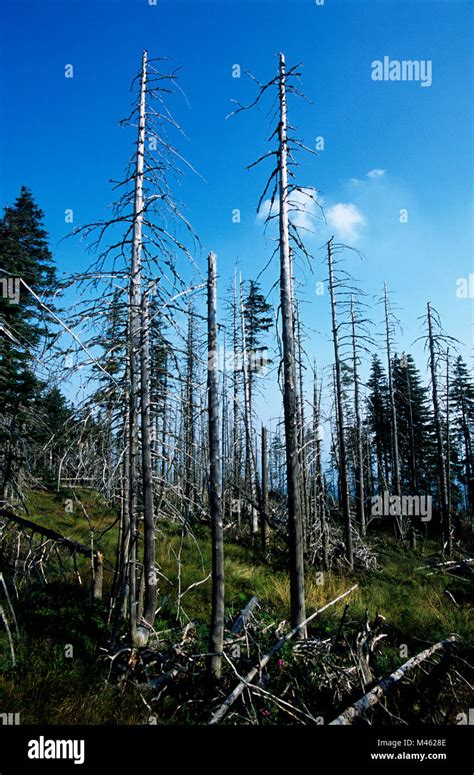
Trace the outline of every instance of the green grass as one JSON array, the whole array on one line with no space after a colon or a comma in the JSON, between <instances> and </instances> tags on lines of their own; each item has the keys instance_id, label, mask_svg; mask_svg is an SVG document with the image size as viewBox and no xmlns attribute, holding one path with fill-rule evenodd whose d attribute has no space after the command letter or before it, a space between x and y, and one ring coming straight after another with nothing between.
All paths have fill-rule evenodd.
<instances>
[{"instance_id":1,"label":"green grass","mask_svg":"<svg viewBox=\"0 0 474 775\"><path fill-rule=\"evenodd\" d=\"M140 697L131 689L125 692L106 682L106 663L97 659L106 638L106 609L100 604L91 608L89 599L90 567L87 558L77 559L83 583L82 589L76 582L71 561L65 552L66 580L47 567L48 586L42 587L36 581L29 590L25 587L15 605L21 635L15 636L16 670L10 668L6 636L0 627L0 712L21 712L22 723L146 723L147 712ZM428 644L456 632L467 646L473 644L471 582L462 582L441 574L431 576L417 569L425 557L437 551L437 544L427 542L423 551L409 552L398 547L389 535L369 538L378 556L379 570L366 573L325 574L323 578L309 569L306 580L307 612L311 613L356 583L359 588L347 599L350 604L346 626L349 638L360 630L367 609L372 620L377 612L385 617L387 635L376 665L382 674L401 664L400 647L406 643L410 657ZM193 534L182 534L180 528L163 520L158 523L157 559L161 572L158 600L160 608L154 627L159 631L169 631L191 620L197 623L199 647L205 650L211 602L211 581L207 578L211 565L211 544L208 529L200 525ZM289 581L284 558L264 563L258 549L227 541L225 549L226 597L226 617L228 625L253 594L260 600L259 616L270 625L289 619ZM90 530L79 506L75 501L72 515L65 510L65 499L73 497L71 492L50 493L35 490L28 495L29 518L83 543L90 544ZM105 592L110 585L117 540L116 516L97 494L78 489L77 493L94 525L95 546L104 552L106 564ZM331 608L313 623L311 630L315 636L333 632L341 616L345 601ZM274 626L269 626L263 646L271 645L275 639ZM68 643L73 646L73 658L65 656ZM283 658L291 665L291 646ZM448 588L459 605L455 604L444 592ZM199 580L204 582L186 591ZM173 631L163 637L173 639Z\"/></svg>"}]
</instances>

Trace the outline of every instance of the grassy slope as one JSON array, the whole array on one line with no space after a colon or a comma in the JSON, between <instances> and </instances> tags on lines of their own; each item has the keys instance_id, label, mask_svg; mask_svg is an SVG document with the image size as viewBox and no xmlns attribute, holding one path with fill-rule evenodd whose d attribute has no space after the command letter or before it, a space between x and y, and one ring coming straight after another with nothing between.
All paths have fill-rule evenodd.
<instances>
[{"instance_id":1,"label":"grassy slope","mask_svg":"<svg viewBox=\"0 0 474 775\"><path fill-rule=\"evenodd\" d=\"M70 574L67 583L47 570L49 584L45 589L36 585L29 591L25 588L20 600L15 603L21 634L16 639L17 668L14 673L9 667L6 638L0 630L0 703L1 712L21 712L22 723L144 723L147 713L141 700L132 693L120 693L115 687L106 685L104 668L96 663L104 633L105 610L99 606L93 611L87 606L90 571L87 559L78 558L78 566L83 582L82 590L75 580L71 561L66 561ZM354 633L360 630L366 607L372 619L377 611L385 616L388 635L379 658L379 670L383 673L404 661L399 654L400 645L407 644L409 656L421 650L427 644L457 632L465 643L472 643L470 584L442 575L428 576L416 569L427 555L437 550L435 544L427 544L424 549L410 554L396 546L390 536L384 535L371 539L379 560L379 571L341 575L330 573L323 576L310 571L307 578L307 609L310 613L357 582L360 586L351 597L346 630ZM160 609L155 626L158 631L168 630L191 619L197 622L204 643L210 608L210 579L186 592L191 583L207 578L211 562L211 546L207 529L199 528L197 534L182 537L178 528L162 522L157 543L157 558L162 574L159 596ZM261 602L260 616L275 625L289 616L289 579L282 565L265 563L251 548L227 542L225 559L227 616L230 621L254 593ZM27 500L32 519L84 543L89 543L89 529L79 506L75 502L73 514L65 512L64 503L70 493L55 495L43 492L32 492ZM106 585L110 583L117 538L116 516L92 493L77 491L96 529L95 545L104 552L106 559ZM340 603L316 621L311 633L318 635L333 631L343 610ZM65 644L73 644L73 658L65 657ZM177 604L179 588L183 593L179 610ZM178 555L181 559L181 576L178 580ZM458 606L445 593L446 588L452 593ZM101 538L99 533L110 528Z\"/></svg>"}]
</instances>

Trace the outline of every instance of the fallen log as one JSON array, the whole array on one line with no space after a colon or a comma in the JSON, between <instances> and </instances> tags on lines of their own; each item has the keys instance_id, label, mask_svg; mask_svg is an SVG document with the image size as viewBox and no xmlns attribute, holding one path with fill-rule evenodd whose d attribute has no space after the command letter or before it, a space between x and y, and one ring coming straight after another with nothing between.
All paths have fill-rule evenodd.
<instances>
[{"instance_id":1,"label":"fallen log","mask_svg":"<svg viewBox=\"0 0 474 775\"><path fill-rule=\"evenodd\" d=\"M0 508L0 516L8 519L14 522L24 528L30 530L34 533L37 533L65 546L73 552L77 552L89 557L93 554L90 547L65 537L53 530L39 525L12 512Z\"/></svg>"},{"instance_id":2,"label":"fallen log","mask_svg":"<svg viewBox=\"0 0 474 775\"><path fill-rule=\"evenodd\" d=\"M231 634L238 634L243 631L246 625L258 602L258 598L255 596L253 596L245 607L240 612L230 630Z\"/></svg>"},{"instance_id":3,"label":"fallen log","mask_svg":"<svg viewBox=\"0 0 474 775\"><path fill-rule=\"evenodd\" d=\"M336 718L328 725L351 725L355 718L359 717L367 710L379 702L380 699L386 695L386 693L408 673L439 650L444 650L448 645L456 640L456 636L451 636L445 640L437 643L412 658L405 663L393 673L382 679L366 694Z\"/></svg>"},{"instance_id":4,"label":"fallen log","mask_svg":"<svg viewBox=\"0 0 474 775\"><path fill-rule=\"evenodd\" d=\"M474 563L474 558L465 558L461 560L453 560L434 563L425 564L420 566L417 566L416 570L429 570L433 568L441 568L451 566L452 569L473 563Z\"/></svg>"},{"instance_id":5,"label":"fallen log","mask_svg":"<svg viewBox=\"0 0 474 775\"><path fill-rule=\"evenodd\" d=\"M67 548L73 555L78 553L84 556L93 558L94 566L93 595L94 599L101 599L102 595L103 573L103 554L95 549L68 538L53 530L39 525L10 511L0 508L0 517L3 517L26 529L45 537Z\"/></svg>"},{"instance_id":6,"label":"fallen log","mask_svg":"<svg viewBox=\"0 0 474 775\"><path fill-rule=\"evenodd\" d=\"M227 713L230 708L242 693L246 687L270 660L280 649L284 644L290 640L313 619L328 608L347 596L356 589L358 585L356 584L348 590L316 611L278 641L272 648L260 661L257 666L253 668L237 686L213 715L209 723L211 725L219 723Z\"/></svg>"}]
</instances>

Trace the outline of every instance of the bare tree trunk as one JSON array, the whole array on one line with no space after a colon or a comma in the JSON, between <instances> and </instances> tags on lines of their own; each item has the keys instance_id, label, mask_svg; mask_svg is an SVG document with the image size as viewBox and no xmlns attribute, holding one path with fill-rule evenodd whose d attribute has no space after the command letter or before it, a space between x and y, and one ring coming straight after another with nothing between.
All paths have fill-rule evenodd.
<instances>
[{"instance_id":1,"label":"bare tree trunk","mask_svg":"<svg viewBox=\"0 0 474 775\"><path fill-rule=\"evenodd\" d=\"M471 437L468 422L467 415L466 400L461 381L461 407L462 413L461 424L464 441L465 457L466 496L468 517L469 517L469 523L472 530L474 511L474 487L472 470L473 462Z\"/></svg>"},{"instance_id":2,"label":"bare tree trunk","mask_svg":"<svg viewBox=\"0 0 474 775\"><path fill-rule=\"evenodd\" d=\"M240 285L241 332L242 342L242 371L243 377L244 399L245 432L246 446L246 471L247 485L251 501L256 502L256 470L253 448L252 418L251 413L250 382L248 371L248 356L246 342L246 331L245 310L243 301L242 284L242 279ZM258 519L256 511L253 505L251 505L251 524L252 536L256 535L258 531Z\"/></svg>"},{"instance_id":3,"label":"bare tree trunk","mask_svg":"<svg viewBox=\"0 0 474 775\"><path fill-rule=\"evenodd\" d=\"M364 472L361 419L359 389L358 358L356 334L356 321L353 296L351 302L352 347L353 355L354 385L354 401L356 432L356 478L357 496L356 501L358 522L361 537L364 537L366 533L365 510Z\"/></svg>"},{"instance_id":4,"label":"bare tree trunk","mask_svg":"<svg viewBox=\"0 0 474 775\"><path fill-rule=\"evenodd\" d=\"M345 531L346 557L349 566L353 568L353 547L347 469L347 459L344 429L344 415L342 395L342 387L341 368L339 350L339 333L337 317L332 255L332 238L327 242L328 254L329 282L332 314L332 326L335 362L336 397L337 417L337 426L339 445L339 473L340 493Z\"/></svg>"},{"instance_id":5,"label":"bare tree trunk","mask_svg":"<svg viewBox=\"0 0 474 775\"><path fill-rule=\"evenodd\" d=\"M222 508L221 497L218 401L217 368L217 332L216 311L217 303L216 258L215 253L210 253L208 259L208 372L207 376L208 394L210 472L209 500L212 536L212 604L209 649L211 653L210 664L211 677L220 679L224 632L224 552Z\"/></svg>"},{"instance_id":6,"label":"bare tree trunk","mask_svg":"<svg viewBox=\"0 0 474 775\"><path fill-rule=\"evenodd\" d=\"M287 159L288 151L285 58L280 53L279 101L280 105L279 140L279 228L280 250L280 283L281 301L284 387L283 394L286 453L290 570L291 623L293 628L299 627L305 619L304 563L302 521L300 498L300 474L298 458L298 443L295 352L294 333L294 311L291 298L291 266L289 242L288 201L288 182ZM306 637L306 627L301 627L297 632L297 637Z\"/></svg>"},{"instance_id":7,"label":"bare tree trunk","mask_svg":"<svg viewBox=\"0 0 474 775\"><path fill-rule=\"evenodd\" d=\"M261 532L262 550L265 555L267 548L267 529L268 507L268 468L267 445L267 429L262 424L261 435L261 467L262 471L261 476L261 500L262 504L261 525Z\"/></svg>"},{"instance_id":8,"label":"bare tree trunk","mask_svg":"<svg viewBox=\"0 0 474 775\"><path fill-rule=\"evenodd\" d=\"M302 517L303 543L308 547L307 543L309 534L308 517L309 512L308 501L308 492L306 462L305 439L305 418L304 395L304 387L302 357L301 330L301 321L298 307L296 307L296 329L298 352L298 368L299 390L299 421L300 431L299 435L300 459L301 481L301 492L300 496L302 505Z\"/></svg>"},{"instance_id":9,"label":"bare tree trunk","mask_svg":"<svg viewBox=\"0 0 474 775\"><path fill-rule=\"evenodd\" d=\"M386 337L387 361L389 397L391 420L392 463L391 480L393 494L399 497L401 496L400 473L398 445L398 437L397 416L393 384L390 325L388 305L387 285L384 282L384 303L385 315ZM396 515L394 519L395 533L398 538L403 538L403 528L401 520Z\"/></svg>"},{"instance_id":10,"label":"bare tree trunk","mask_svg":"<svg viewBox=\"0 0 474 775\"><path fill-rule=\"evenodd\" d=\"M194 367L195 363L194 344L194 328L193 309L189 308L188 327L186 378L186 382L183 411L184 415L184 507L186 519L188 521L194 509L195 495L195 435L194 386Z\"/></svg>"},{"instance_id":11,"label":"bare tree trunk","mask_svg":"<svg viewBox=\"0 0 474 775\"><path fill-rule=\"evenodd\" d=\"M142 335L141 358L141 430L142 452L142 477L144 524L144 558L143 569L144 591L144 605L142 619L137 630L136 646L145 646L148 641L150 632L154 624L157 594L157 578L155 568L155 531L151 446L149 351L149 334L148 295L146 291L142 298L142 323L141 327Z\"/></svg>"},{"instance_id":12,"label":"bare tree trunk","mask_svg":"<svg viewBox=\"0 0 474 775\"><path fill-rule=\"evenodd\" d=\"M234 510L236 510L238 527L240 527L240 494L239 490L240 476L240 451L239 428L239 385L237 376L239 372L237 366L239 359L238 330L237 286L237 277L236 270L234 270L233 309L233 350L234 354L233 373L233 423L232 440L234 497Z\"/></svg>"},{"instance_id":13,"label":"bare tree trunk","mask_svg":"<svg viewBox=\"0 0 474 775\"><path fill-rule=\"evenodd\" d=\"M449 362L449 348L448 346L446 356L446 434L446 471L447 493L447 506L449 518L449 522L451 522L451 452L450 429L450 385Z\"/></svg>"},{"instance_id":14,"label":"bare tree trunk","mask_svg":"<svg viewBox=\"0 0 474 775\"><path fill-rule=\"evenodd\" d=\"M328 547L328 529L326 517L326 511L322 463L320 429L320 399L318 395L316 371L316 365L314 371L313 400L313 424L314 466L313 476L315 527L316 527L316 520L319 516L319 521L321 534L322 554L322 566L325 571L329 568Z\"/></svg>"},{"instance_id":15,"label":"bare tree trunk","mask_svg":"<svg viewBox=\"0 0 474 775\"><path fill-rule=\"evenodd\" d=\"M136 161L132 260L130 284L130 432L129 437L130 459L129 484L129 503L131 534L129 572L130 626L132 642L136 642L137 612L137 555L138 533L138 427L140 379L139 363L141 313L141 287L143 204L144 155L145 145L146 117L147 54L144 50L142 64L137 148Z\"/></svg>"},{"instance_id":16,"label":"bare tree trunk","mask_svg":"<svg viewBox=\"0 0 474 775\"><path fill-rule=\"evenodd\" d=\"M408 363L407 361L406 371L407 393L407 398L409 410L409 444L410 466L410 474L412 493L418 493L418 480L416 464L416 455L414 434L413 413L413 409L411 393L411 385L410 376L408 368Z\"/></svg>"},{"instance_id":17,"label":"bare tree trunk","mask_svg":"<svg viewBox=\"0 0 474 775\"><path fill-rule=\"evenodd\" d=\"M445 455L442 435L440 410L438 394L435 352L434 338L433 333L431 304L428 301L427 308L427 315L430 359L430 367L432 386L432 396L436 439L437 445L437 459L439 486L439 498L443 536L443 541L446 548L446 552L448 556L452 554L452 540L451 523L448 502Z\"/></svg>"}]
</instances>

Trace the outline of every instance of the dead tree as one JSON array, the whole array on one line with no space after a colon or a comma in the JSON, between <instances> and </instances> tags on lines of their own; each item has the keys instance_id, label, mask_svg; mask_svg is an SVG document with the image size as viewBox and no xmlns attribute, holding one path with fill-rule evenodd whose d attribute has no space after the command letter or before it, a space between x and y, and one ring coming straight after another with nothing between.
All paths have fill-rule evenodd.
<instances>
[{"instance_id":1,"label":"dead tree","mask_svg":"<svg viewBox=\"0 0 474 775\"><path fill-rule=\"evenodd\" d=\"M262 425L261 432L261 534L262 552L265 554L267 550L267 540L268 502L268 463L267 440L267 431L266 427Z\"/></svg>"},{"instance_id":2,"label":"dead tree","mask_svg":"<svg viewBox=\"0 0 474 775\"><path fill-rule=\"evenodd\" d=\"M129 473L129 495L128 502L131 531L131 554L129 568L130 622L132 643L139 646L141 639L137 634L137 563L138 527L138 456L139 452L138 427L140 392L140 352L142 251L143 207L143 189L145 146L146 115L147 63L147 52L143 51L142 61L141 84L139 102L139 116L136 161L133 225L132 260L130 276L130 342L129 445L130 452Z\"/></svg>"},{"instance_id":3,"label":"dead tree","mask_svg":"<svg viewBox=\"0 0 474 775\"><path fill-rule=\"evenodd\" d=\"M351 725L355 719L359 717L376 704L401 680L415 668L427 659L431 658L434 653L445 650L455 642L457 636L451 636L445 640L437 643L412 658L394 672L377 683L370 691L331 722L330 725Z\"/></svg>"},{"instance_id":4,"label":"dead tree","mask_svg":"<svg viewBox=\"0 0 474 775\"><path fill-rule=\"evenodd\" d=\"M288 180L287 159L288 155L287 132L287 110L285 60L284 55L280 53L279 98L280 109L278 166L279 172L279 222L280 244L280 302L281 306L284 386L283 397L286 449L288 504L288 518L290 542L290 572L291 622L293 627L298 627L305 619L304 566L303 551L303 535L300 493L300 470L298 458L297 402L296 387L296 363L294 333L294 311L292 303L288 208ZM305 637L306 631L300 630L298 636Z\"/></svg>"},{"instance_id":5,"label":"dead tree","mask_svg":"<svg viewBox=\"0 0 474 775\"><path fill-rule=\"evenodd\" d=\"M438 482L439 486L439 501L441 517L441 522L443 534L443 545L447 555L451 555L452 551L452 537L451 522L448 499L448 493L446 469L445 448L442 435L441 415L438 386L437 367L436 347L433 323L433 310L429 301L427 307L428 342L429 352L429 365L431 376L432 397L437 453Z\"/></svg>"},{"instance_id":6,"label":"dead tree","mask_svg":"<svg viewBox=\"0 0 474 775\"><path fill-rule=\"evenodd\" d=\"M256 502L256 469L253 442L250 388L249 363L246 339L246 325L242 283L242 278L240 278L240 301L241 323L242 359L242 374L243 380L244 402L245 442L245 447L246 451L245 458L246 483L251 501ZM256 535L258 531L258 522L257 513L254 506L250 505L251 519L251 528L252 536Z\"/></svg>"},{"instance_id":7,"label":"dead tree","mask_svg":"<svg viewBox=\"0 0 474 775\"><path fill-rule=\"evenodd\" d=\"M217 324L216 317L217 293L216 256L211 252L208 257L208 360L207 383L208 391L209 447L210 464L209 469L209 501L212 537L212 604L209 649L211 654L210 661L211 676L216 679L220 679L223 647L224 627L224 558L223 521L221 495L219 427L218 407L217 356Z\"/></svg>"},{"instance_id":8,"label":"dead tree","mask_svg":"<svg viewBox=\"0 0 474 775\"><path fill-rule=\"evenodd\" d=\"M336 297L333 264L332 245L333 237L327 242L327 258L328 264L332 322L332 330L335 364L335 397L337 413L337 428L339 455L339 483L340 495L345 534L346 559L350 567L353 568L353 549L351 516L348 480L346 444L344 423L343 390L342 383L339 338L339 325L337 319Z\"/></svg>"},{"instance_id":9,"label":"dead tree","mask_svg":"<svg viewBox=\"0 0 474 775\"><path fill-rule=\"evenodd\" d=\"M401 497L400 470L398 442L397 414L393 383L393 373L392 354L391 350L392 344L392 327L390 316L387 287L386 283L384 283L384 297L385 329L387 360L387 367L390 411L391 421L392 466L391 475L392 494ZM397 538L403 539L403 526L401 521L396 515L394 518L394 525Z\"/></svg>"},{"instance_id":10,"label":"dead tree","mask_svg":"<svg viewBox=\"0 0 474 775\"><path fill-rule=\"evenodd\" d=\"M446 390L445 411L446 441L446 472L447 492L446 496L448 513L449 517L449 522L451 522L451 459L450 416L450 373L449 346L446 352Z\"/></svg>"},{"instance_id":11,"label":"dead tree","mask_svg":"<svg viewBox=\"0 0 474 775\"><path fill-rule=\"evenodd\" d=\"M143 511L144 531L144 548L143 571L144 599L143 611L136 635L136 645L146 646L154 624L157 595L157 576L155 568L155 528L154 505L152 471L150 406L149 342L148 291L142 297L141 340L141 421L142 467Z\"/></svg>"},{"instance_id":12,"label":"dead tree","mask_svg":"<svg viewBox=\"0 0 474 775\"><path fill-rule=\"evenodd\" d=\"M237 524L240 528L241 509L240 508L240 492L239 488L240 478L240 465L239 414L239 378L240 370L238 366L241 357L239 349L237 283L237 271L235 268L234 274L232 313L233 335L233 401L232 424L232 446L233 464L232 468L233 484L233 509L237 516Z\"/></svg>"},{"instance_id":13,"label":"dead tree","mask_svg":"<svg viewBox=\"0 0 474 775\"><path fill-rule=\"evenodd\" d=\"M284 54L280 54L278 73L267 84L262 84L252 77L259 89L256 99L249 105L245 106L238 103L238 107L231 115L255 106L270 91L277 92L279 111L279 122L271 133L270 140L277 139L277 145L247 167L253 167L267 159L273 159L275 163L256 208L259 212L263 202L267 207L265 217L265 228L277 218L278 224L278 243L273 255L280 255L280 298L282 357L282 380L286 457L286 489L288 508L291 620L293 627L302 623L305 617L303 528L300 491L301 487L301 475L298 444L298 416L294 303L292 289L292 268L297 254L310 263L310 256L305 247L297 223L292 221L290 214L303 209L298 203L296 193L319 205L315 190L295 184L293 168L297 165L294 156L299 150L312 151L288 132L287 97L289 93L301 95L293 80L299 77L299 65L286 70ZM305 637L304 628L299 628L297 637ZM269 199L265 201L268 192Z\"/></svg>"},{"instance_id":14,"label":"dead tree","mask_svg":"<svg viewBox=\"0 0 474 775\"><path fill-rule=\"evenodd\" d=\"M117 575L119 587L114 603L122 613L125 594L128 598L129 631L132 644L141 646L149 633L155 613L156 590L153 513L156 482L161 478L159 503L163 502L165 482L170 488L179 464L172 437L172 417L163 416L161 470L158 462L157 424L150 415L150 364L149 360L150 334L143 326L149 327L157 315L169 324L177 338L181 336L176 319L179 314L186 315L188 310L181 300L194 289L187 288L174 263L176 252L193 260L178 229L183 229L195 240L194 233L172 193L169 180L183 174L176 161L188 164L173 146L167 133L181 130L164 103L164 94L171 91L177 75L161 72L153 59L143 52L141 70L134 82L139 81L139 93L129 117L122 123L137 128L136 148L124 179L113 183L122 192L114 206L113 217L77 229L75 233L87 237L94 233L97 239L88 246L92 250L102 247L99 256L86 273L70 278L65 285L79 282L95 289L103 282L114 288L128 286L128 316L125 372L119 382L108 374L115 391L115 410L120 421L125 417L128 422L127 439L118 456L123 458L123 465L115 468L123 474L121 546L118 556L121 567ZM98 301L85 300L91 327L97 326L103 310L100 296ZM146 281L149 289L151 316L142 310L143 290ZM73 316L70 331L74 336L74 327L83 323L82 311ZM142 542L139 527L142 515L144 529ZM165 395L166 412L173 412ZM177 499L174 491L168 505ZM152 427L156 437L152 441ZM143 622L138 621L143 613Z\"/></svg>"},{"instance_id":15,"label":"dead tree","mask_svg":"<svg viewBox=\"0 0 474 775\"><path fill-rule=\"evenodd\" d=\"M318 395L316 365L314 365L313 400L313 477L312 481L313 487L313 499L314 527L317 528L317 521L319 520L320 533L321 537L321 563L324 570L329 569L328 534L328 527L327 522L323 472L322 467L321 434L320 428L321 416L321 391Z\"/></svg>"},{"instance_id":16,"label":"dead tree","mask_svg":"<svg viewBox=\"0 0 474 775\"><path fill-rule=\"evenodd\" d=\"M192 304L189 308L186 362L186 374L185 397L183 410L184 418L184 448L183 452L185 461L184 468L184 509L186 518L188 521L194 509L196 495L195 448L196 441L194 392L195 388L195 364L196 356L194 351L195 345L194 317Z\"/></svg>"},{"instance_id":17,"label":"dead tree","mask_svg":"<svg viewBox=\"0 0 474 775\"><path fill-rule=\"evenodd\" d=\"M356 478L356 488L357 492L356 503L358 523L361 536L364 537L366 532L365 507L364 476L364 463L362 439L362 424L360 406L359 358L356 331L357 318L354 303L354 296L351 299L351 325L353 366L354 384L354 406L355 420L356 442L356 462L355 466Z\"/></svg>"}]
</instances>

